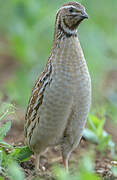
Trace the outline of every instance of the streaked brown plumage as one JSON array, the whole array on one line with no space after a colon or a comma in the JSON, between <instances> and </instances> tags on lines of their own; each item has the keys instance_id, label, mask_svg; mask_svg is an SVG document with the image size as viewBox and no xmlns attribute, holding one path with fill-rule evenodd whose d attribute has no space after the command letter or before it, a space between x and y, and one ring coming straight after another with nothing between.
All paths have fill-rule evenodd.
<instances>
[{"instance_id":1,"label":"streaked brown plumage","mask_svg":"<svg viewBox=\"0 0 117 180\"><path fill-rule=\"evenodd\" d=\"M84 56L77 35L77 28L80 23L83 19L88 18L88 16L85 11L84 7L80 4L76 2L71 2L64 5L58 10L56 18L54 37L52 50L46 66L36 82L34 87L32 93L27 110L26 116L25 129L25 137L26 143L35 154L36 156L36 168L39 168L39 162L38 157L44 152L47 147L56 145L60 144L62 153L63 161L66 168L68 171L68 160L71 153L77 146L80 140L82 133L87 117L89 110L91 99L91 84L90 77Z\"/></svg>"}]
</instances>

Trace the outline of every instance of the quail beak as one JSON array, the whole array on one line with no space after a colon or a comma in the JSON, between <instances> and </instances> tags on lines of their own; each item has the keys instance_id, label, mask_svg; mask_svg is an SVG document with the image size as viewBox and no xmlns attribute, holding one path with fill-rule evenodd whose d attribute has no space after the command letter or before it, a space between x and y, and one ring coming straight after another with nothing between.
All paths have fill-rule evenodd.
<instances>
[{"instance_id":1,"label":"quail beak","mask_svg":"<svg viewBox=\"0 0 117 180\"><path fill-rule=\"evenodd\" d=\"M88 19L89 18L88 14L84 11L81 15L81 18L84 19Z\"/></svg>"}]
</instances>

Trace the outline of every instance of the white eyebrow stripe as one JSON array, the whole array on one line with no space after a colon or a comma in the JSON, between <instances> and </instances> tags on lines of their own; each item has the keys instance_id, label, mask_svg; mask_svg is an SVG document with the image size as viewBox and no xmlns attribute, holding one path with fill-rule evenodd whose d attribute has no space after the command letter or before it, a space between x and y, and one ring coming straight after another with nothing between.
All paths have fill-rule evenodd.
<instances>
[{"instance_id":1,"label":"white eyebrow stripe","mask_svg":"<svg viewBox=\"0 0 117 180\"><path fill-rule=\"evenodd\" d=\"M64 6L58 9L60 10L57 11L57 15L59 11L63 9L66 9L72 7L73 8L77 8L75 6L71 5L66 5L68 6Z\"/></svg>"}]
</instances>

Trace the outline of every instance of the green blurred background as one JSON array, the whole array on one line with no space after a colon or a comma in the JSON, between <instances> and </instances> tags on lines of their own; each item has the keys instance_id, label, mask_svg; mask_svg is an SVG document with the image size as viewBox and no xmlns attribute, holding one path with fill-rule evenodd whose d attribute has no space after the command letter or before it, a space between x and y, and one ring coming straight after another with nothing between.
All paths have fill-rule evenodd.
<instances>
[{"instance_id":1,"label":"green blurred background","mask_svg":"<svg viewBox=\"0 0 117 180\"><path fill-rule=\"evenodd\" d=\"M15 103L17 108L18 107L26 109L29 97L34 83L37 77L42 70L48 58L51 48L53 36L54 27L56 12L60 6L64 4L68 0L0 0L0 89L5 99L7 99L11 102ZM91 76L93 89L92 90L92 109L103 107L105 107L107 111L111 116L111 119L116 123L117 95L117 0L82 0L81 3L85 6L90 18L81 24L78 30L79 37L87 62Z\"/></svg>"}]
</instances>

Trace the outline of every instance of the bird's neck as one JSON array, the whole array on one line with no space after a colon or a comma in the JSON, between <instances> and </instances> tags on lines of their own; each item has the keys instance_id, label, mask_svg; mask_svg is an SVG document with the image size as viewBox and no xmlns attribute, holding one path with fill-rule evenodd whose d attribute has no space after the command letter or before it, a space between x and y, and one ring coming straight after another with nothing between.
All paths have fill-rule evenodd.
<instances>
[{"instance_id":1,"label":"bird's neck","mask_svg":"<svg viewBox=\"0 0 117 180\"><path fill-rule=\"evenodd\" d=\"M77 29L75 29L73 30L66 27L64 27L60 24L62 23L57 23L55 24L54 37L54 42L55 42L62 39L67 38L73 37L77 37Z\"/></svg>"},{"instance_id":2,"label":"bird's neck","mask_svg":"<svg viewBox=\"0 0 117 180\"><path fill-rule=\"evenodd\" d=\"M68 35L64 34L66 33L61 32L60 36L57 35L59 34L55 31L53 44L52 53L54 56L53 58L59 66L61 63L62 67L63 65L72 64L70 65L75 64L80 65L84 59L84 58L81 46L80 47L80 42L79 42L77 34L73 35L73 34L68 36Z\"/></svg>"}]
</instances>

